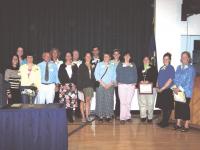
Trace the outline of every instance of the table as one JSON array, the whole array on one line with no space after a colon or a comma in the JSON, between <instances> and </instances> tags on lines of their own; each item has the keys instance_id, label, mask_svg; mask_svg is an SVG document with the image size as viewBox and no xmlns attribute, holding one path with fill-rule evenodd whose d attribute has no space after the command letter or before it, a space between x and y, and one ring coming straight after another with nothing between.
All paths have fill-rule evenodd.
<instances>
[{"instance_id":1,"label":"table","mask_svg":"<svg viewBox=\"0 0 200 150\"><path fill-rule=\"evenodd\" d=\"M37 105L23 104L19 104L21 105L13 108L11 107L6 107L0 110L0 150L67 150L67 126L66 111L64 105L59 104Z\"/></svg>"}]
</instances>

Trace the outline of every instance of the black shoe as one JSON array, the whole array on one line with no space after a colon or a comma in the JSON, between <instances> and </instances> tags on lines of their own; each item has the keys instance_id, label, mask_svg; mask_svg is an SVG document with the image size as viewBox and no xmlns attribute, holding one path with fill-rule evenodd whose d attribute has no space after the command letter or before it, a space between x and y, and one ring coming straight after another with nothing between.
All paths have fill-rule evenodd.
<instances>
[{"instance_id":1,"label":"black shoe","mask_svg":"<svg viewBox=\"0 0 200 150\"><path fill-rule=\"evenodd\" d=\"M120 124L123 125L125 124L125 120L120 120Z\"/></svg>"},{"instance_id":2,"label":"black shoe","mask_svg":"<svg viewBox=\"0 0 200 150\"><path fill-rule=\"evenodd\" d=\"M72 123L74 122L73 118L69 118L68 120L71 124Z\"/></svg>"},{"instance_id":3,"label":"black shoe","mask_svg":"<svg viewBox=\"0 0 200 150\"><path fill-rule=\"evenodd\" d=\"M115 116L116 121L117 120L120 120L120 117L119 116Z\"/></svg>"},{"instance_id":4,"label":"black shoe","mask_svg":"<svg viewBox=\"0 0 200 150\"><path fill-rule=\"evenodd\" d=\"M181 132L188 132L189 130L189 128L187 128L183 127L181 130Z\"/></svg>"},{"instance_id":5,"label":"black shoe","mask_svg":"<svg viewBox=\"0 0 200 150\"><path fill-rule=\"evenodd\" d=\"M159 125L161 128L165 128L169 126L169 124L161 124Z\"/></svg>"},{"instance_id":6,"label":"black shoe","mask_svg":"<svg viewBox=\"0 0 200 150\"><path fill-rule=\"evenodd\" d=\"M146 120L146 118L141 118L141 122L145 122Z\"/></svg>"},{"instance_id":7,"label":"black shoe","mask_svg":"<svg viewBox=\"0 0 200 150\"><path fill-rule=\"evenodd\" d=\"M162 125L162 122L160 122L156 124L159 126Z\"/></svg>"},{"instance_id":8,"label":"black shoe","mask_svg":"<svg viewBox=\"0 0 200 150\"><path fill-rule=\"evenodd\" d=\"M111 120L111 118L106 118L105 120L106 122L110 122Z\"/></svg>"},{"instance_id":9,"label":"black shoe","mask_svg":"<svg viewBox=\"0 0 200 150\"><path fill-rule=\"evenodd\" d=\"M182 126L174 125L174 130L181 130L182 128Z\"/></svg>"},{"instance_id":10,"label":"black shoe","mask_svg":"<svg viewBox=\"0 0 200 150\"><path fill-rule=\"evenodd\" d=\"M129 120L125 120L128 122L132 122L132 119L127 119Z\"/></svg>"},{"instance_id":11,"label":"black shoe","mask_svg":"<svg viewBox=\"0 0 200 150\"><path fill-rule=\"evenodd\" d=\"M148 123L152 123L152 119L148 119L147 121Z\"/></svg>"},{"instance_id":12,"label":"black shoe","mask_svg":"<svg viewBox=\"0 0 200 150\"><path fill-rule=\"evenodd\" d=\"M99 122L103 122L103 118L99 118L98 120Z\"/></svg>"}]
</instances>

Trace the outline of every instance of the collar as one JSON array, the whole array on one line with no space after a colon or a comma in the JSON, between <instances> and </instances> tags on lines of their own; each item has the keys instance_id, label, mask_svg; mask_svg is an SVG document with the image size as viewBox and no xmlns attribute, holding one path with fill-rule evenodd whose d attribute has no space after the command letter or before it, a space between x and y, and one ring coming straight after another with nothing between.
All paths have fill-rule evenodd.
<instances>
[{"instance_id":1,"label":"collar","mask_svg":"<svg viewBox=\"0 0 200 150\"><path fill-rule=\"evenodd\" d=\"M182 64L181 67L181 69L186 69L190 66L188 65L186 65Z\"/></svg>"},{"instance_id":2,"label":"collar","mask_svg":"<svg viewBox=\"0 0 200 150\"><path fill-rule=\"evenodd\" d=\"M122 67L133 67L133 64L131 63L128 64L122 63Z\"/></svg>"},{"instance_id":3,"label":"collar","mask_svg":"<svg viewBox=\"0 0 200 150\"><path fill-rule=\"evenodd\" d=\"M167 65L163 65L161 68L161 70L165 70L168 66L169 65L165 66Z\"/></svg>"}]
</instances>

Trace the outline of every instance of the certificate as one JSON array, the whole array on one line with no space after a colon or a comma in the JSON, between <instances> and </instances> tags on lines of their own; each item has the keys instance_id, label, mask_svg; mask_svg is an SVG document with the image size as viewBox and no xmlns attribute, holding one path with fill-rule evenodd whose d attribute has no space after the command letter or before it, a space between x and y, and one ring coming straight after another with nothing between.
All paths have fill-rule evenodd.
<instances>
[{"instance_id":1,"label":"certificate","mask_svg":"<svg viewBox=\"0 0 200 150\"><path fill-rule=\"evenodd\" d=\"M153 84L151 83L140 83L139 86L139 94L153 94Z\"/></svg>"}]
</instances>

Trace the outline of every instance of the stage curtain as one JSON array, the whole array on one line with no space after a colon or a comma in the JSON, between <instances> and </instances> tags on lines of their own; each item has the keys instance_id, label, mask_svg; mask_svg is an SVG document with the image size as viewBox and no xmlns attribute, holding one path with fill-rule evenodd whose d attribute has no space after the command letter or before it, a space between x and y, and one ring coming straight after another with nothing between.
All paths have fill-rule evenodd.
<instances>
[{"instance_id":1,"label":"stage curtain","mask_svg":"<svg viewBox=\"0 0 200 150\"><path fill-rule=\"evenodd\" d=\"M95 45L100 46L103 51L111 51L115 48L119 48L123 51L128 50L133 52L134 56L134 60L137 65L140 63L143 55L148 53L148 48L152 30L152 22L154 14L153 11L153 0L12 0L2 0L0 7L0 52L1 50L0 60L1 70L5 69L9 59L8 60L9 55L15 51L18 46L24 47L25 51L30 51L34 53L37 62L41 60L41 53L46 50L48 50L53 47L59 47L62 53L63 58L65 51L75 48L79 49L82 54L86 51L90 50Z\"/></svg>"}]
</instances>

